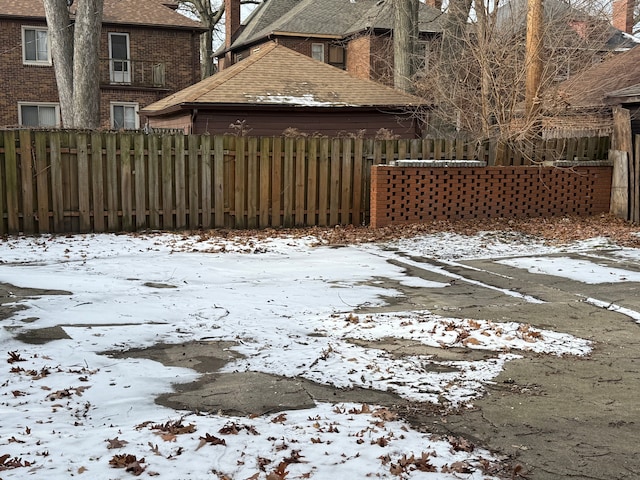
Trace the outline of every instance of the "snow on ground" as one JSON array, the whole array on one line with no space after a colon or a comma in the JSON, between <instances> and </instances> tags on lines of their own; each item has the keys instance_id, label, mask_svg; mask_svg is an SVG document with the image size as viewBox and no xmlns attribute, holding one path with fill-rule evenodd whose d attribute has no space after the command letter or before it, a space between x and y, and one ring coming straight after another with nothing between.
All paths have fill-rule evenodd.
<instances>
[{"instance_id":1,"label":"snow on ground","mask_svg":"<svg viewBox=\"0 0 640 480\"><path fill-rule=\"evenodd\" d=\"M412 430L382 406L317 404L316 409L286 412L269 417L246 418L179 412L155 405L154 396L170 390L173 383L193 381L198 375L191 370L164 366L150 360L109 358L99 352L202 339L234 341L243 357L225 366L224 371L256 371L300 377L340 387L356 386L395 391L406 399L467 406L519 351L529 350L554 355L584 355L590 351L589 342L568 335L534 329L528 325L445 318L423 311L391 314L359 315L356 307L378 305L400 292L384 286L383 278L415 287L446 288L449 284L425 281L386 261L400 252L452 260L488 254L524 255L558 251L535 241L487 233L472 237L432 235L380 246L326 247L313 237L243 238L238 240L170 234L10 238L0 243L0 281L21 287L60 290L68 293L16 300L24 308L1 322L0 354L6 353L8 361L0 363L0 478L67 478L84 473L91 479L130 478L132 474L170 478L288 478L376 477L389 478L490 478L492 456L457 439L440 439ZM445 362L417 355L398 358L376 348L357 346L350 339L377 340L390 337L411 340L433 347L478 348L492 353L483 361ZM26 329L62 326L70 338L39 345L25 345L13 337Z\"/></svg>"}]
</instances>

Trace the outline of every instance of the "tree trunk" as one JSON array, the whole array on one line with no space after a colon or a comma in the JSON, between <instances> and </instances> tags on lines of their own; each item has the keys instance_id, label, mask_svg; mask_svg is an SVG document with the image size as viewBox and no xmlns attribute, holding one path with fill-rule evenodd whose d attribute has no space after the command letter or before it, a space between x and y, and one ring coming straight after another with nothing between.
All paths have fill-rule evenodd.
<instances>
[{"instance_id":1,"label":"tree trunk","mask_svg":"<svg viewBox=\"0 0 640 480\"><path fill-rule=\"evenodd\" d=\"M73 25L69 14L66 0L44 0L44 8L48 26L48 40L53 62L58 91L62 121L63 126L70 128L74 127L73 100Z\"/></svg>"},{"instance_id":2,"label":"tree trunk","mask_svg":"<svg viewBox=\"0 0 640 480\"><path fill-rule=\"evenodd\" d=\"M103 6L103 0L83 0L79 2L77 10L74 37L74 57L73 70L74 86L73 97L74 125L83 128L98 128L100 124L100 97L99 74L100 36L102 22Z\"/></svg>"},{"instance_id":3,"label":"tree trunk","mask_svg":"<svg viewBox=\"0 0 640 480\"><path fill-rule=\"evenodd\" d=\"M210 28L208 31L201 34L200 37L200 47L201 69L201 78L203 79L213 75L214 71L213 58L213 52L212 43L213 45L212 31Z\"/></svg>"},{"instance_id":4,"label":"tree trunk","mask_svg":"<svg viewBox=\"0 0 640 480\"><path fill-rule=\"evenodd\" d=\"M71 19L66 0L43 0L48 28L48 39L52 56L58 91L63 127L68 128L98 128L100 121L99 56L100 38L103 10L103 0L78 0L75 22Z\"/></svg>"},{"instance_id":5,"label":"tree trunk","mask_svg":"<svg viewBox=\"0 0 640 480\"><path fill-rule=\"evenodd\" d=\"M408 92L412 91L412 79L414 72L413 64L417 37L416 33L418 29L418 0L394 0L394 29L393 34L394 56L394 87Z\"/></svg>"}]
</instances>

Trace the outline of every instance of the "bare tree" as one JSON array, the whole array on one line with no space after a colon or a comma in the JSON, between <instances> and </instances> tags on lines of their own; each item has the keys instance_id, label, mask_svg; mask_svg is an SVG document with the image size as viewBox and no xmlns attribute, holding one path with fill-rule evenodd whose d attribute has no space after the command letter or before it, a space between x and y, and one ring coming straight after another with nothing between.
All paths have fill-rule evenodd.
<instances>
[{"instance_id":1,"label":"bare tree","mask_svg":"<svg viewBox=\"0 0 640 480\"><path fill-rule=\"evenodd\" d=\"M179 2L182 8L196 17L208 30L201 35L200 42L201 72L202 79L215 73L213 59L213 47L217 33L221 32L224 25L222 21L225 10L224 2L216 0L183 0ZM241 4L259 4L262 0L241 0Z\"/></svg>"},{"instance_id":2,"label":"bare tree","mask_svg":"<svg viewBox=\"0 0 640 480\"><path fill-rule=\"evenodd\" d=\"M611 35L610 24L605 12L594 12L593 3L585 0L585 8L580 9L561 1L545 0L544 22L541 34L544 39L544 47L541 52L541 72L531 97L541 103L531 116L525 115L525 98L527 73L526 38L526 24L527 2L490 0L474 3L475 19L460 24L465 13L467 3L462 6L462 11L447 20L447 27L443 33L440 55L420 77L417 87L419 92L437 106L431 119L432 133L440 135L466 135L477 139L496 138L507 142L526 139L534 132L542 117L553 114L554 98L550 94L558 82L588 66L608 52L604 46Z\"/></svg>"},{"instance_id":3,"label":"bare tree","mask_svg":"<svg viewBox=\"0 0 640 480\"><path fill-rule=\"evenodd\" d=\"M103 0L79 0L74 14L70 13L71 0L44 0L45 14L48 26L48 39L50 44L58 91L63 125L68 128L97 128L100 123L99 54L100 39L103 11Z\"/></svg>"}]
</instances>

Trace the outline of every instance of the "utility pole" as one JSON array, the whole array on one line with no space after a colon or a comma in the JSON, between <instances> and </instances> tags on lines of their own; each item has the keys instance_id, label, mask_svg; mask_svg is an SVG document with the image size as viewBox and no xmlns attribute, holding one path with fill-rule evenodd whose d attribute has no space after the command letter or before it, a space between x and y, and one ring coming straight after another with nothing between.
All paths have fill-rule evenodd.
<instances>
[{"instance_id":1,"label":"utility pole","mask_svg":"<svg viewBox=\"0 0 640 480\"><path fill-rule=\"evenodd\" d=\"M537 114L540 106L540 101L538 97L540 88L543 68L543 56L544 44L543 31L544 13L543 0L528 0L526 40L526 81L525 104L527 116L530 120Z\"/></svg>"},{"instance_id":2,"label":"utility pole","mask_svg":"<svg viewBox=\"0 0 640 480\"><path fill-rule=\"evenodd\" d=\"M414 67L413 69L415 49L418 33L418 0L393 0L394 14L393 39L394 61L394 86L398 89L408 92L412 91L412 79L414 72Z\"/></svg>"}]
</instances>

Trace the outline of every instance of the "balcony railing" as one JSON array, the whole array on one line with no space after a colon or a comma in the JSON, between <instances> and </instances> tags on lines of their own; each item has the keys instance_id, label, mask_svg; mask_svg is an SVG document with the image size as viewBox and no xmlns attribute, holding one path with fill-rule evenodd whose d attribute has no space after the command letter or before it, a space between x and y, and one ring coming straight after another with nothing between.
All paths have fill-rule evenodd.
<instances>
[{"instance_id":1,"label":"balcony railing","mask_svg":"<svg viewBox=\"0 0 640 480\"><path fill-rule=\"evenodd\" d=\"M166 68L165 63L144 60L122 59L100 59L100 83L103 85L115 85L150 88L166 88Z\"/></svg>"}]
</instances>

